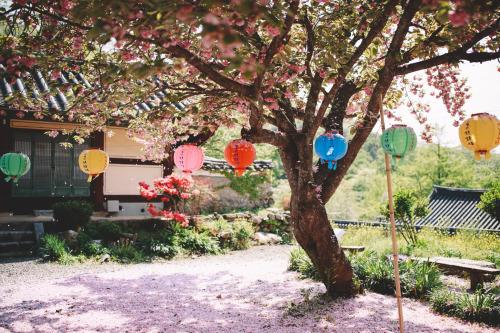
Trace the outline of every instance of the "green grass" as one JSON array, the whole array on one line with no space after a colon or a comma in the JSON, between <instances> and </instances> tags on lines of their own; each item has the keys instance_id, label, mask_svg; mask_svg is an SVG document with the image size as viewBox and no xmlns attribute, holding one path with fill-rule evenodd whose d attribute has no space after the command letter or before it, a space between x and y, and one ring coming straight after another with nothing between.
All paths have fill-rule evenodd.
<instances>
[{"instance_id":1,"label":"green grass","mask_svg":"<svg viewBox=\"0 0 500 333\"><path fill-rule=\"evenodd\" d=\"M398 253L424 258L440 256L447 257L453 257L476 260L482 260L494 262L499 269L500 265L500 241L499 236L485 232L469 231L460 231L455 235L450 236L430 228L425 228L420 231L417 244L411 246L404 241L401 237L397 237ZM365 251L372 251L381 256L388 254L392 254L392 243L390 230L385 230L380 227L349 227L339 242L343 245L354 245L365 246Z\"/></svg>"}]
</instances>

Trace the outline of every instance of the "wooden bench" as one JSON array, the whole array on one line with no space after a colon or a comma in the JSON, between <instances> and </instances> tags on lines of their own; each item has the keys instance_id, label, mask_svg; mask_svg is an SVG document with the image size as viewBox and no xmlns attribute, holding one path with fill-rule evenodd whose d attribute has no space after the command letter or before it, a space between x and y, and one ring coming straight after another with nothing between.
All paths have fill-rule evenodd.
<instances>
[{"instance_id":1,"label":"wooden bench","mask_svg":"<svg viewBox=\"0 0 500 333\"><path fill-rule=\"evenodd\" d=\"M354 254L361 251L364 251L365 247L363 246L341 246L342 250L346 250Z\"/></svg>"},{"instance_id":2,"label":"wooden bench","mask_svg":"<svg viewBox=\"0 0 500 333\"><path fill-rule=\"evenodd\" d=\"M475 291L478 285L483 285L485 280L485 275L496 275L500 274L500 270L495 268L493 263L490 263L491 267L475 264L473 260L469 260L465 263L457 262L456 260L445 258L433 258L429 259L419 258L412 258L412 260L415 260L432 263L436 264L440 269L450 273L454 274L458 271L463 272L467 272L470 278L471 284L470 290Z\"/></svg>"}]
</instances>

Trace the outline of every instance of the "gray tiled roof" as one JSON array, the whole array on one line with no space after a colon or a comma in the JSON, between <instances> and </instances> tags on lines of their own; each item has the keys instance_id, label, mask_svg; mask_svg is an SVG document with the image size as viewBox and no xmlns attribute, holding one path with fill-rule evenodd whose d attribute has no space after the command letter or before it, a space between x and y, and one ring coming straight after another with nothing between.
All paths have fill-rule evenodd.
<instances>
[{"instance_id":1,"label":"gray tiled roof","mask_svg":"<svg viewBox=\"0 0 500 333\"><path fill-rule=\"evenodd\" d=\"M487 190L481 190L454 188L438 186L434 185L434 189L429 197L430 201L428 207L432 212L424 218L417 221L416 226L421 227L425 226L430 227L442 227L462 229L475 229L491 231L500 231L500 222L489 215L478 209L476 205L480 202L480 197Z\"/></svg>"},{"instance_id":2,"label":"gray tiled roof","mask_svg":"<svg viewBox=\"0 0 500 333\"><path fill-rule=\"evenodd\" d=\"M51 91L44 77L41 72L37 71L30 75L23 80L17 79L15 83L11 85L4 78L0 78L0 108L8 108L8 97L12 95L14 91L18 91L25 97L41 101L40 96L41 93L48 93L48 97L43 105L46 110L65 111L70 105L66 95L62 93L57 89ZM66 83L70 82L76 85L80 85L86 88L93 87L82 74L77 72L62 72L61 77L57 79L60 83ZM134 106L133 107L137 113L134 115L137 116L144 111L149 111L157 106L152 103L141 103ZM158 100L163 101L167 93L166 89L158 92L151 96L151 100ZM178 103L174 105L180 110L184 109L184 104ZM3 64L0 64L0 71L4 70Z\"/></svg>"},{"instance_id":3,"label":"gray tiled roof","mask_svg":"<svg viewBox=\"0 0 500 333\"><path fill-rule=\"evenodd\" d=\"M212 158L206 156L203 164L201 169L205 170L212 171L234 170L235 169L224 160ZM251 170L260 171L273 168L272 162L269 160L255 160L250 167L246 169Z\"/></svg>"}]
</instances>

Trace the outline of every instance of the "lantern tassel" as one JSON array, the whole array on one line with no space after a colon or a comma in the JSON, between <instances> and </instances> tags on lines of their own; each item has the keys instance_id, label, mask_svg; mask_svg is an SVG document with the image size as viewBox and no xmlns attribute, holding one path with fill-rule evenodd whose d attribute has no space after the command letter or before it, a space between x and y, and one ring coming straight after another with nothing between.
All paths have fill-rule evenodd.
<instances>
[{"instance_id":1,"label":"lantern tassel","mask_svg":"<svg viewBox=\"0 0 500 333\"><path fill-rule=\"evenodd\" d=\"M329 161L328 162L328 168L331 169L332 169L333 165L331 160Z\"/></svg>"},{"instance_id":2,"label":"lantern tassel","mask_svg":"<svg viewBox=\"0 0 500 333\"><path fill-rule=\"evenodd\" d=\"M9 176L5 178L6 183L7 182L11 180L10 179L13 177Z\"/></svg>"},{"instance_id":3,"label":"lantern tassel","mask_svg":"<svg viewBox=\"0 0 500 333\"><path fill-rule=\"evenodd\" d=\"M405 161L404 156L401 156L401 164L404 165L405 165Z\"/></svg>"},{"instance_id":4,"label":"lantern tassel","mask_svg":"<svg viewBox=\"0 0 500 333\"><path fill-rule=\"evenodd\" d=\"M335 162L337 161L333 162L334 166L333 164L333 170L336 170L337 168L337 164L339 164Z\"/></svg>"},{"instance_id":5,"label":"lantern tassel","mask_svg":"<svg viewBox=\"0 0 500 333\"><path fill-rule=\"evenodd\" d=\"M14 183L17 183L19 181L19 177L12 177Z\"/></svg>"},{"instance_id":6,"label":"lantern tassel","mask_svg":"<svg viewBox=\"0 0 500 333\"><path fill-rule=\"evenodd\" d=\"M492 156L492 154L488 151L484 154L485 158L485 161L488 161Z\"/></svg>"},{"instance_id":7,"label":"lantern tassel","mask_svg":"<svg viewBox=\"0 0 500 333\"><path fill-rule=\"evenodd\" d=\"M87 180L87 182L91 182L92 180L93 175L91 174L89 174L89 176Z\"/></svg>"},{"instance_id":8,"label":"lantern tassel","mask_svg":"<svg viewBox=\"0 0 500 333\"><path fill-rule=\"evenodd\" d=\"M474 154L474 159L477 161L481 161L481 155L479 151L475 151Z\"/></svg>"},{"instance_id":9,"label":"lantern tassel","mask_svg":"<svg viewBox=\"0 0 500 333\"><path fill-rule=\"evenodd\" d=\"M245 170L246 169L239 168L237 169L235 169L235 175L238 175L236 176L241 177L243 174Z\"/></svg>"}]
</instances>

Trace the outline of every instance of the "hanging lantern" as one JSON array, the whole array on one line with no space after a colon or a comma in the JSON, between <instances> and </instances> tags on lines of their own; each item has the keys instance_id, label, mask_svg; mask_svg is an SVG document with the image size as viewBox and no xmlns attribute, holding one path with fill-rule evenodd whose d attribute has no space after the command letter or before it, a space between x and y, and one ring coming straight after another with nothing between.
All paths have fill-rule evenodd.
<instances>
[{"instance_id":1,"label":"hanging lantern","mask_svg":"<svg viewBox=\"0 0 500 333\"><path fill-rule=\"evenodd\" d=\"M175 150L174 157L174 162L177 167L182 170L185 175L191 174L192 172L201 168L203 164L204 160L204 154L201 148L198 147L194 144L187 144L179 147Z\"/></svg>"},{"instance_id":2,"label":"hanging lantern","mask_svg":"<svg viewBox=\"0 0 500 333\"><path fill-rule=\"evenodd\" d=\"M229 164L235 168L235 174L238 176L242 176L246 168L252 164L255 159L256 155L256 151L253 145L249 142L244 139L238 139L229 143L225 149L224 155L226 160Z\"/></svg>"},{"instance_id":3,"label":"hanging lantern","mask_svg":"<svg viewBox=\"0 0 500 333\"><path fill-rule=\"evenodd\" d=\"M12 178L14 183L17 183L19 178L27 173L30 169L30 160L28 156L20 152L10 152L3 155L0 159L0 170L8 176L4 179L7 183Z\"/></svg>"},{"instance_id":4,"label":"hanging lantern","mask_svg":"<svg viewBox=\"0 0 500 333\"><path fill-rule=\"evenodd\" d=\"M459 136L462 145L469 150L474 151L474 156L475 160L480 161L483 154L487 161L491 156L490 150L492 150L500 144L500 121L494 116L487 113L477 113L479 114L474 114L468 119L463 122L459 129Z\"/></svg>"},{"instance_id":5,"label":"hanging lantern","mask_svg":"<svg viewBox=\"0 0 500 333\"><path fill-rule=\"evenodd\" d=\"M393 162L396 163L397 159L401 159L401 161L404 165L404 155L412 151L416 148L417 142L416 133L412 128L402 124L397 124L399 125L394 125L384 131L381 137L381 144L384 151L389 155L393 156Z\"/></svg>"},{"instance_id":6,"label":"hanging lantern","mask_svg":"<svg viewBox=\"0 0 500 333\"><path fill-rule=\"evenodd\" d=\"M91 182L92 178L96 178L98 175L106 170L109 164L109 158L107 154L103 151L98 148L89 148L81 153L79 157L79 165L82 171L89 174L87 182Z\"/></svg>"},{"instance_id":7,"label":"hanging lantern","mask_svg":"<svg viewBox=\"0 0 500 333\"><path fill-rule=\"evenodd\" d=\"M340 134L336 131L327 131L317 138L315 142L315 150L317 154L323 162L328 161L328 168L335 170L337 166L336 161L342 158L346 154L348 146L347 140Z\"/></svg>"}]
</instances>

